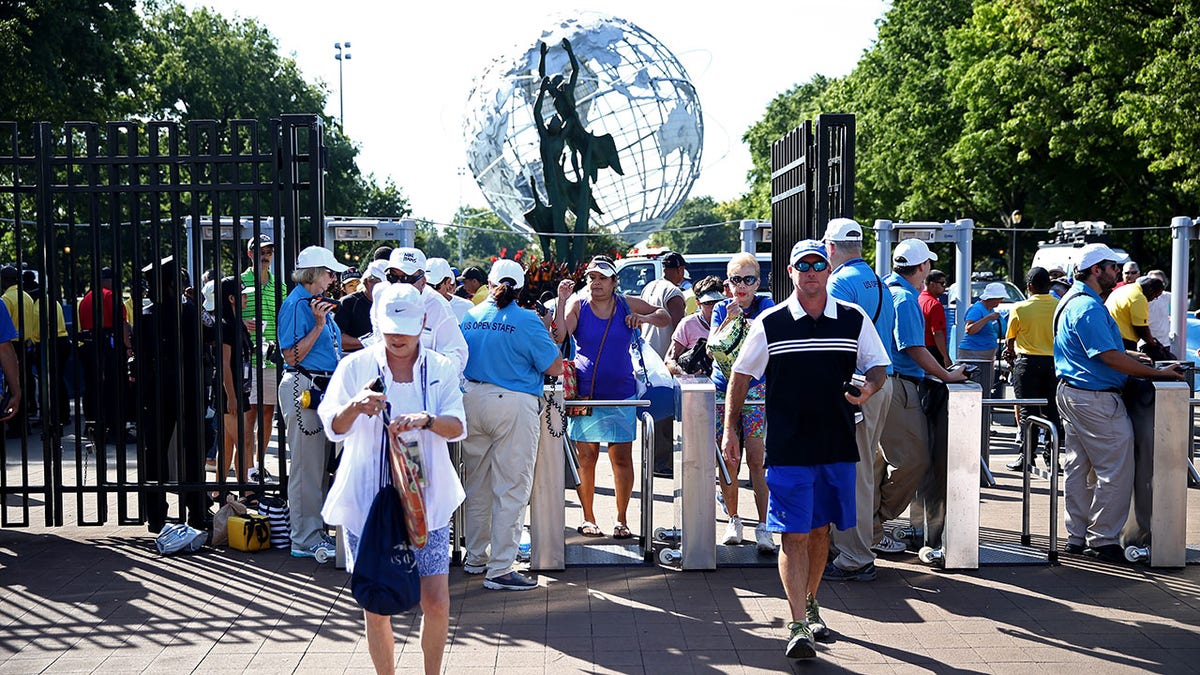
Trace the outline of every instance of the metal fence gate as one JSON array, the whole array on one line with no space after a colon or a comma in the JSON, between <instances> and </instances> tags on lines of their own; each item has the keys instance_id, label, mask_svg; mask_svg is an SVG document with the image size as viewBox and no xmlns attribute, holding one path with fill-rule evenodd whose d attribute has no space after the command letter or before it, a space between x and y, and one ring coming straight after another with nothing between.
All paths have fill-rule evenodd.
<instances>
[{"instance_id":1,"label":"metal fence gate","mask_svg":"<svg viewBox=\"0 0 1200 675\"><path fill-rule=\"evenodd\" d=\"M267 234L276 244L273 266L277 303L282 301L298 249L323 239L323 127L318 115L285 115L265 123L254 121L135 122L35 124L27 136L15 122L0 123L6 147L0 152L0 263L13 266L3 274L6 292L14 275L35 304L16 303L12 318L22 335L14 344L21 362L22 404L16 418L4 424L0 527L28 526L40 507L46 526L61 525L69 512L80 526L108 524L115 505L117 525L142 523L146 496L264 488L239 479L209 473L176 437L168 448L141 433L149 403L178 401L179 429L198 429L221 440L226 420L206 408L204 387L212 381L212 362L201 353L158 354L139 329L144 306L156 301L180 341L185 330L195 331L189 344L222 342L220 321L211 330L180 318L198 310L205 271L217 279L242 273L248 267L246 237ZM282 431L278 440L275 492L287 484ZM154 363L154 387L138 381L139 364ZM166 291L176 279L169 256L184 274L173 296ZM247 305L261 321L263 304L252 295ZM255 442L256 461L262 466L269 449ZM254 377L273 366L259 358ZM112 301L103 303L105 285L111 285ZM169 472L150 472L155 464L171 467Z\"/></svg>"},{"instance_id":2,"label":"metal fence gate","mask_svg":"<svg viewBox=\"0 0 1200 675\"><path fill-rule=\"evenodd\" d=\"M853 217L855 162L855 118L853 114L820 114L814 124L808 120L771 145L771 165L772 270L787 270L790 249L799 239L820 239L829 220L838 217ZM792 293L793 289L788 274L772 274L772 295L778 301Z\"/></svg>"}]
</instances>

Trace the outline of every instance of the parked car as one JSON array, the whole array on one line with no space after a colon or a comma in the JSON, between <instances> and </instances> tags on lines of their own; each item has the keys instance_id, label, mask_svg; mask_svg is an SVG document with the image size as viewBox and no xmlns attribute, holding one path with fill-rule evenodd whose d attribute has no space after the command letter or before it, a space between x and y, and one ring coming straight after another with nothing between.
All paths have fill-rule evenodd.
<instances>
[{"instance_id":1,"label":"parked car","mask_svg":"<svg viewBox=\"0 0 1200 675\"><path fill-rule=\"evenodd\" d=\"M661 256L667 252L664 248L618 260L616 266L619 291L627 295L640 295L646 285L662 276ZM684 254L690 280L694 282L710 275L715 276L723 280L726 274L727 264L735 253L720 253L716 254ZM769 295L770 291L771 257L769 253L757 253L756 258L761 268L760 295Z\"/></svg>"}]
</instances>

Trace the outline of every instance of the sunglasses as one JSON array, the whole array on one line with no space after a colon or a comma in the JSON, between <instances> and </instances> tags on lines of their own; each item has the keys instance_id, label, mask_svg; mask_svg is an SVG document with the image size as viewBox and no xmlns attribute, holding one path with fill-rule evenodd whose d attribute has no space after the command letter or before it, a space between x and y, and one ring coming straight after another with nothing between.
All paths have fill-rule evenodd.
<instances>
[{"instance_id":1,"label":"sunglasses","mask_svg":"<svg viewBox=\"0 0 1200 675\"><path fill-rule=\"evenodd\" d=\"M795 270L802 273L806 273L810 271L821 272L829 268L829 263L823 260L819 260L814 262L809 262L801 261L794 264L793 266Z\"/></svg>"},{"instance_id":2,"label":"sunglasses","mask_svg":"<svg viewBox=\"0 0 1200 675\"><path fill-rule=\"evenodd\" d=\"M758 277L754 275L747 275L745 276L732 276L727 279L728 283L735 285L744 285L748 286L756 284L758 281Z\"/></svg>"},{"instance_id":3,"label":"sunglasses","mask_svg":"<svg viewBox=\"0 0 1200 675\"><path fill-rule=\"evenodd\" d=\"M399 274L389 271L386 274L386 278L389 283L399 283L414 284L424 276L424 271L419 271L411 275Z\"/></svg>"}]
</instances>

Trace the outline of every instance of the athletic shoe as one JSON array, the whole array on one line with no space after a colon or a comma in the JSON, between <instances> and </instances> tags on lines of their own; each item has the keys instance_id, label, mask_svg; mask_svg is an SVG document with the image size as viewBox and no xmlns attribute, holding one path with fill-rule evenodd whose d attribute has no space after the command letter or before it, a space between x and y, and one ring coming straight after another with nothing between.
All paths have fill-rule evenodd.
<instances>
[{"instance_id":1,"label":"athletic shoe","mask_svg":"<svg viewBox=\"0 0 1200 675\"><path fill-rule=\"evenodd\" d=\"M1125 557L1123 548L1116 544L1112 544L1095 547L1087 547L1083 552L1084 556L1101 560L1107 562L1119 564L1128 564L1128 561Z\"/></svg>"},{"instance_id":2,"label":"athletic shoe","mask_svg":"<svg viewBox=\"0 0 1200 675\"><path fill-rule=\"evenodd\" d=\"M760 523L755 528L755 533L757 548L759 552L766 553L773 553L777 552L777 545L774 543L772 535L767 529L765 523Z\"/></svg>"},{"instance_id":3,"label":"athletic shoe","mask_svg":"<svg viewBox=\"0 0 1200 675\"><path fill-rule=\"evenodd\" d=\"M486 579L483 583L484 588L495 590L522 591L531 590L537 588L538 584L537 582L524 576L518 572L514 571L498 577Z\"/></svg>"},{"instance_id":4,"label":"athletic shoe","mask_svg":"<svg viewBox=\"0 0 1200 675\"><path fill-rule=\"evenodd\" d=\"M252 483L258 483L261 475L263 484L278 484L278 480L264 468L253 467L248 470L248 481Z\"/></svg>"},{"instance_id":5,"label":"athletic shoe","mask_svg":"<svg viewBox=\"0 0 1200 675\"><path fill-rule=\"evenodd\" d=\"M816 654L811 630L805 623L793 621L786 626L792 632L784 654L789 658L813 658Z\"/></svg>"},{"instance_id":6,"label":"athletic shoe","mask_svg":"<svg viewBox=\"0 0 1200 675\"><path fill-rule=\"evenodd\" d=\"M483 574L486 570L486 563L481 563L477 564L468 562L464 562L463 567L463 571L468 574L476 575Z\"/></svg>"},{"instance_id":7,"label":"athletic shoe","mask_svg":"<svg viewBox=\"0 0 1200 675\"><path fill-rule=\"evenodd\" d=\"M852 570L843 570L830 561L825 567L822 577L823 580L830 581L874 581L877 577L877 571L874 563L869 563L859 568Z\"/></svg>"},{"instance_id":8,"label":"athletic shoe","mask_svg":"<svg viewBox=\"0 0 1200 675\"><path fill-rule=\"evenodd\" d=\"M742 543L742 534L743 526L739 516L731 516L728 521L723 542L726 545L738 545Z\"/></svg>"},{"instance_id":9,"label":"athletic shoe","mask_svg":"<svg viewBox=\"0 0 1200 675\"><path fill-rule=\"evenodd\" d=\"M309 549L303 549L291 548L291 556L297 558L315 558L320 564L336 558L336 548L323 539Z\"/></svg>"},{"instance_id":10,"label":"athletic shoe","mask_svg":"<svg viewBox=\"0 0 1200 675\"><path fill-rule=\"evenodd\" d=\"M904 552L907 548L906 544L895 540L885 534L880 541L871 546L871 549L879 553L890 554L894 554Z\"/></svg>"},{"instance_id":11,"label":"athletic shoe","mask_svg":"<svg viewBox=\"0 0 1200 675\"><path fill-rule=\"evenodd\" d=\"M806 606L806 621L814 640L824 642L829 642L832 638L832 632L823 621L820 616L820 607L814 596L809 595L807 599Z\"/></svg>"}]
</instances>

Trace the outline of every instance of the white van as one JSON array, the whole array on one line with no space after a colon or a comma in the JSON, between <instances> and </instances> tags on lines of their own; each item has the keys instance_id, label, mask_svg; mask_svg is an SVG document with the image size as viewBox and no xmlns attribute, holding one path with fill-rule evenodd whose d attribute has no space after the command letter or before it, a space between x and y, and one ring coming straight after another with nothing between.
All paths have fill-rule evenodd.
<instances>
[{"instance_id":1,"label":"white van","mask_svg":"<svg viewBox=\"0 0 1200 675\"><path fill-rule=\"evenodd\" d=\"M626 295L640 295L645 286L654 280L662 277L662 268L661 257L668 249L656 249L651 251L616 261L618 289ZM724 280L728 263L735 253L721 253L719 254L684 254L690 281L694 283L707 276L712 275ZM761 270L759 295L769 295L770 291L771 257L770 253L757 253L756 257Z\"/></svg>"},{"instance_id":2,"label":"white van","mask_svg":"<svg viewBox=\"0 0 1200 675\"><path fill-rule=\"evenodd\" d=\"M1033 258L1032 266L1051 270L1057 267L1062 269L1068 277L1073 277L1082 248L1088 243L1097 242L1105 242L1105 235L1110 226L1104 221L1060 221L1049 232L1056 235L1055 240L1041 243ZM1123 249L1113 247L1113 251L1120 255L1127 255Z\"/></svg>"}]
</instances>

